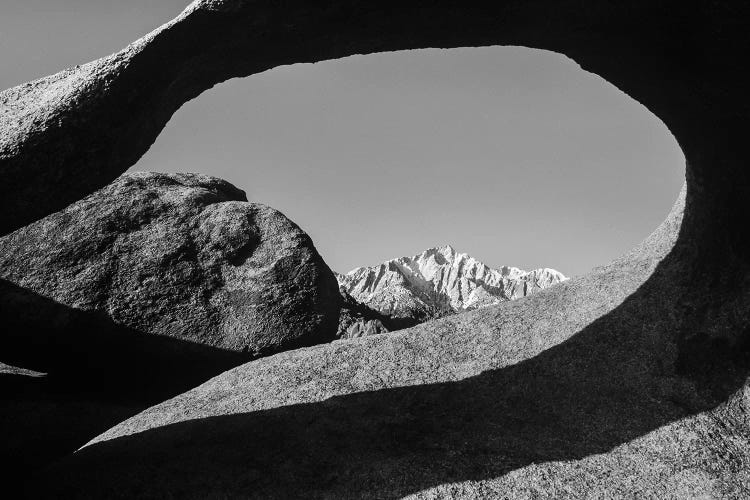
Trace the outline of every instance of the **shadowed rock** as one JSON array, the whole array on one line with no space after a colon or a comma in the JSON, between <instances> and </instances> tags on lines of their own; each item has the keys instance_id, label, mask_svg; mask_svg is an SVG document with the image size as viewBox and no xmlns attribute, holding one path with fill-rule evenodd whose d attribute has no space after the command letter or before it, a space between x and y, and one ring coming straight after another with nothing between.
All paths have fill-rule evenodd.
<instances>
[{"instance_id":1,"label":"shadowed rock","mask_svg":"<svg viewBox=\"0 0 750 500\"><path fill-rule=\"evenodd\" d=\"M740 498L750 493L750 437L747 431L750 390L745 384L750 368L750 346L746 340L734 345L706 334L683 338L680 333L704 318L685 312L684 305L706 293L688 277L680 280L681 258L689 251L677 239L683 209L679 202L668 220L642 245L609 266L519 300L430 322L406 330L284 353L237 367L186 393L147 410L108 431L44 476L47 493L100 497L140 495L194 497L217 496L267 498L400 498L410 493L422 497L567 497ZM715 317L712 325L719 333L728 326Z\"/></svg>"},{"instance_id":2,"label":"shadowed rock","mask_svg":"<svg viewBox=\"0 0 750 500\"><path fill-rule=\"evenodd\" d=\"M85 199L0 239L0 360L49 372L44 378L23 369L0 369L3 398L0 404L0 438L3 454L14 459L2 472L17 478L78 448L95 435L148 406L190 388L212 376L258 355L334 339L339 308L337 282L304 232L278 212L263 205L247 203L244 193L225 181L201 175L136 173L125 175Z\"/></svg>"},{"instance_id":3,"label":"shadowed rock","mask_svg":"<svg viewBox=\"0 0 750 500\"><path fill-rule=\"evenodd\" d=\"M280 65L410 48L503 45L521 45L563 53L641 102L664 121L685 151L693 178L711 191L724 191L725 204L739 203L749 178L734 165L739 158L735 145L742 144L747 104L741 97L748 84L746 72L738 70L739 60L748 44L744 29L749 7L742 2L696 2L636 0L632 2L567 0L562 2L448 0L437 4L423 0L384 0L376 4L361 0L330 0L317 7L304 0L291 0L282 5L268 0L195 0L179 16L115 54L0 92L0 235L56 211L109 183L131 166L146 152L175 111L185 102L226 79L258 73ZM729 170L736 176L731 188L726 183ZM721 135L705 133L706 128L723 131Z\"/></svg>"},{"instance_id":4,"label":"shadowed rock","mask_svg":"<svg viewBox=\"0 0 750 500\"><path fill-rule=\"evenodd\" d=\"M313 5L305 1L198 0L176 19L116 55L0 93L0 228L7 232L52 212L106 184L133 164L146 150L178 106L218 82L285 64L397 49L486 45L521 45L561 52L618 87L662 118L679 143L687 159L685 203L646 243L611 265L521 300L425 324L414 329L285 353L244 365L119 425L31 484L62 496L120 496L399 497L410 493L425 497L705 497L746 498L750 496L747 386L750 321L750 233L747 228L750 171L747 167L748 70L750 7L744 2L617 1L331 1Z\"/></svg>"},{"instance_id":5,"label":"shadowed rock","mask_svg":"<svg viewBox=\"0 0 750 500\"><path fill-rule=\"evenodd\" d=\"M339 307L337 282L307 235L279 212L268 207L247 202L244 193L225 181L197 174L132 173L118 178L115 182L67 208L0 239L0 277L24 289L79 311L98 314L123 327L144 334L173 338L218 349L257 356L334 339ZM46 339L20 327L2 334L3 360L48 370L71 364L70 359L61 359L58 349L66 344L103 362L117 354L117 343L106 346L108 331L99 332L105 338L89 345L82 325L71 328L75 315L51 316L23 306L15 290L5 290L1 297L5 323L22 325L24 312L30 321L48 322Z\"/></svg>"},{"instance_id":6,"label":"shadowed rock","mask_svg":"<svg viewBox=\"0 0 750 500\"><path fill-rule=\"evenodd\" d=\"M248 360L249 356L171 337L147 334L115 323L105 314L71 308L0 278L0 318L4 343L1 351L4 359L21 351L7 341L10 335L24 339L24 351L31 357L27 364L49 369L52 373L45 374L0 363L0 446L3 456L9 457L0 473L9 489L5 492L12 497L14 488L20 486L24 477L80 447L98 433L151 405L189 389L213 376Z\"/></svg>"}]
</instances>

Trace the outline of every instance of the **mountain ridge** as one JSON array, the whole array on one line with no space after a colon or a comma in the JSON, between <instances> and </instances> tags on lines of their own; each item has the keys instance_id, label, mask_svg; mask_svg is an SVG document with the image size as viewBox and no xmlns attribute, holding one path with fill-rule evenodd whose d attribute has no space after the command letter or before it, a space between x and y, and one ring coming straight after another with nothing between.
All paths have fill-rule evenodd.
<instances>
[{"instance_id":1,"label":"mountain ridge","mask_svg":"<svg viewBox=\"0 0 750 500\"><path fill-rule=\"evenodd\" d=\"M416 255L391 259L376 265L358 267L345 274L335 273L341 289L359 302L381 313L397 319L412 319L414 324L427 320L520 298L568 279L565 275L551 268L540 268L529 271L510 266L503 266L498 269L492 268L466 253L458 252L450 244L427 249Z\"/></svg>"}]
</instances>

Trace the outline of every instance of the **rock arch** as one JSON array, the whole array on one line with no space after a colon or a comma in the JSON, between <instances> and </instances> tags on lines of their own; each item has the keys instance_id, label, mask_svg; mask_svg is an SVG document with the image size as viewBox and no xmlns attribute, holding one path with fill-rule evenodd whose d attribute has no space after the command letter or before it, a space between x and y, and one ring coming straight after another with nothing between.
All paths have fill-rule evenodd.
<instances>
[{"instance_id":1,"label":"rock arch","mask_svg":"<svg viewBox=\"0 0 750 500\"><path fill-rule=\"evenodd\" d=\"M689 5L674 1L628 3L571 1L559 2L468 2L386 1L374 6L360 0L334 1L313 8L300 0L276 4L269 1L197 0L174 20L115 54L0 93L0 171L3 175L1 228L4 233L58 209L107 183L135 163L153 142L173 113L186 101L225 79L250 75L282 64L309 62L357 54L410 48L497 45L521 45L563 53L641 102L665 122L687 155L689 186L722 191L722 209L716 199L711 204L724 215L736 211L738 191L747 186L739 156L732 153L740 139L744 103L735 97L745 88L738 57L746 43L742 34L746 7L705 2ZM721 184L733 172L732 188ZM691 199L700 190L691 189Z\"/></svg>"},{"instance_id":2,"label":"rock arch","mask_svg":"<svg viewBox=\"0 0 750 500\"><path fill-rule=\"evenodd\" d=\"M92 468L102 468L100 477L121 472L106 466L127 451L134 457L121 474L137 476L147 445L165 446L188 435L215 436L217 427L226 442L260 424L293 437L283 442L257 441L257 460L295 451L306 430L294 426L308 417L319 423L311 432L318 439L329 437L342 415L366 419L358 437L337 436L331 452L342 450L355 464L344 471L363 489L367 484L398 495L453 481L502 479L507 489L512 472L540 461L573 460L580 464L592 456L661 432L684 433L688 430L721 436L689 450L711 450L718 472L691 462L693 469L737 490L746 478L726 471L748 464L747 449L726 443L747 438L747 386L750 316L750 243L746 220L750 180L743 149L749 108L746 98L749 6L725 2L634 1L395 1L331 1L321 5L300 1L198 0L174 20L115 55L0 93L0 229L5 233L60 208L112 180L137 161L180 105L218 82L280 65L396 49L492 45L521 45L561 52L638 100L665 122L686 154L686 186L671 215L653 235L629 254L592 274L525 301L430 324L402 334L284 354L246 365L117 427L70 460L64 476L73 481ZM483 426L467 425L483 439L463 441L462 424L445 413L463 416L461 394L475 395ZM232 408L215 404L186 419L182 410L225 385L234 388ZM222 456L211 452L203 463L188 463L158 484L175 485ZM673 473L668 480L634 468L631 476L654 482L656 492L687 484ZM532 430L504 448L497 443L513 438L501 429L527 417ZM359 449L368 461L379 460L387 473L371 474L354 457ZM378 448L392 435L414 440L414 448ZM535 411L560 424L557 435L532 418ZM433 460L448 460L456 451L457 471L430 465ZM433 422L420 433L408 431L410 414L419 422ZM487 461L478 464L467 459L483 442ZM320 473L334 477L348 462L335 461ZM526 450L535 450L508 468L497 464ZM536 403L519 411L510 408L530 398ZM199 439L194 452L209 449L212 443ZM296 485L310 488L314 478L301 477ZM300 378L317 387L302 393ZM428 408L451 397L439 413ZM312 448L304 449L319 461L326 457ZM248 382L273 379L273 388ZM283 363L294 363L295 373L284 373ZM431 441L446 435L447 449ZM268 483L261 491L281 493Z\"/></svg>"}]
</instances>

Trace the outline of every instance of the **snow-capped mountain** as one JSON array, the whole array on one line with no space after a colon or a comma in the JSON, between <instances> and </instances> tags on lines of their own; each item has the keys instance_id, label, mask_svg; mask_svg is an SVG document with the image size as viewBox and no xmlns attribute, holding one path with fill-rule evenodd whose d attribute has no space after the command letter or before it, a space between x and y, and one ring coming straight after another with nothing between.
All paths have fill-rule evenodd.
<instances>
[{"instance_id":1,"label":"snow-capped mountain","mask_svg":"<svg viewBox=\"0 0 750 500\"><path fill-rule=\"evenodd\" d=\"M491 268L467 254L456 252L450 245L429 249L416 256L393 259L375 266L357 268L344 275L336 273L341 288L359 302L383 314L395 319L414 320L414 324L432 318L487 306L523 297L567 279L563 274L553 269L543 268L527 272L514 267Z\"/></svg>"}]
</instances>

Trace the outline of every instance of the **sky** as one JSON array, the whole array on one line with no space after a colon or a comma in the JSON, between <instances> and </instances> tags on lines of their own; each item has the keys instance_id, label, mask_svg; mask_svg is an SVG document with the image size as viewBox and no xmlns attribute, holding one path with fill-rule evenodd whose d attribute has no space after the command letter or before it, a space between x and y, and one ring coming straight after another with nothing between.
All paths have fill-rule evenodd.
<instances>
[{"instance_id":1,"label":"sky","mask_svg":"<svg viewBox=\"0 0 750 500\"><path fill-rule=\"evenodd\" d=\"M226 179L247 192L249 201L264 203L281 211L307 232L330 267L340 272L447 244L494 267L510 265L526 269L549 267L577 276L622 254L644 239L666 216L684 181L684 157L671 133L651 112L601 78L581 70L575 62L559 54L516 46L395 52L283 67L219 85L180 108L151 149L131 170L204 173ZM181 0L0 0L0 88L4 89L116 51L177 15L188 2Z\"/></svg>"}]
</instances>

